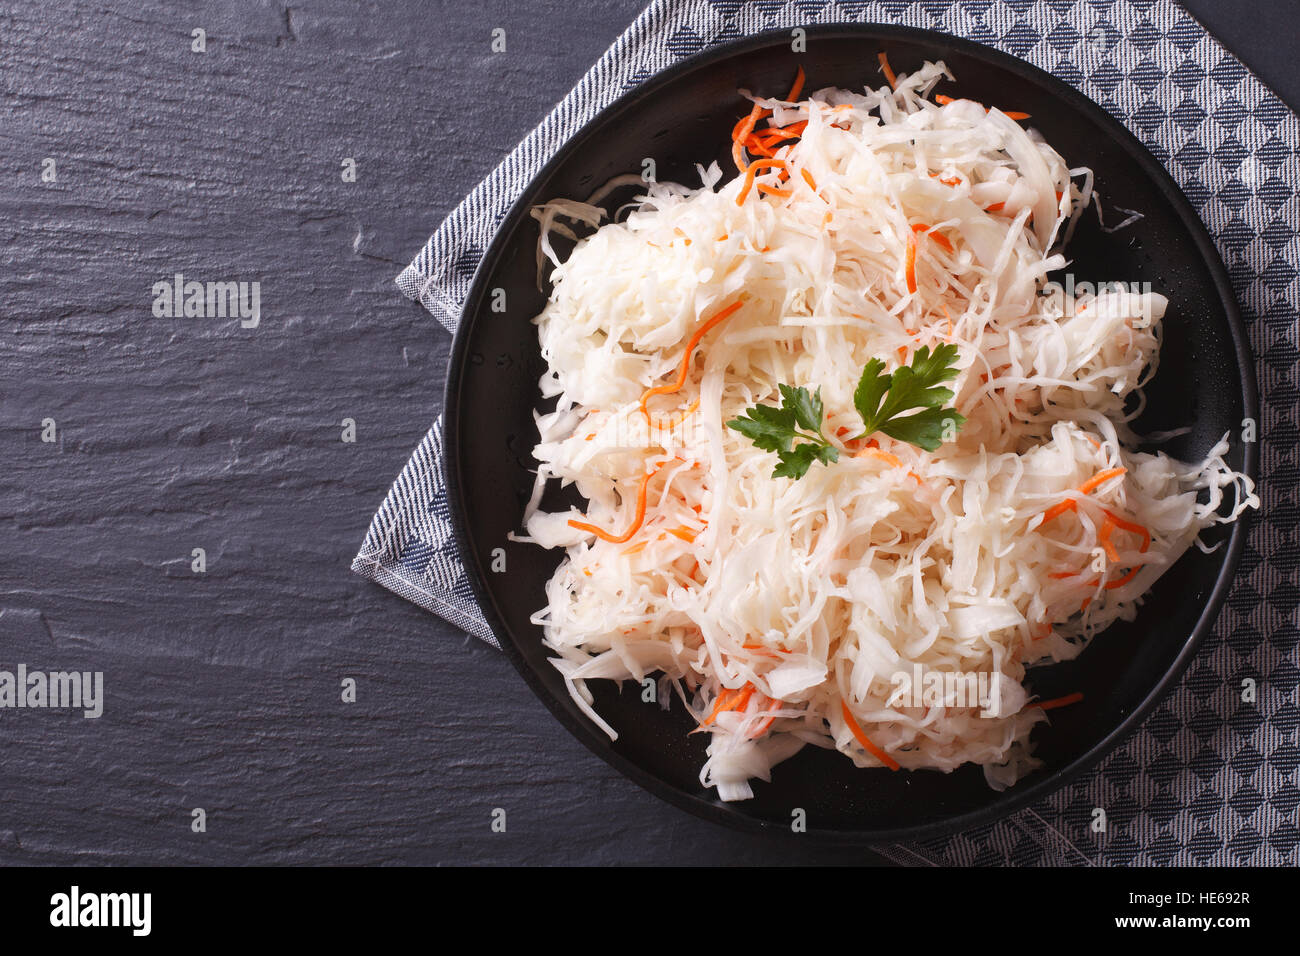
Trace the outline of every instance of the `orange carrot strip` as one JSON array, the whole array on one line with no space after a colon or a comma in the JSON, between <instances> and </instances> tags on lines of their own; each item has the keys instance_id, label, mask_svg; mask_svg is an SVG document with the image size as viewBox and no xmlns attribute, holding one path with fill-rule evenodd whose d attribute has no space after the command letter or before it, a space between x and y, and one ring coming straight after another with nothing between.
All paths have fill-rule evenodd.
<instances>
[{"instance_id":1,"label":"orange carrot strip","mask_svg":"<svg viewBox=\"0 0 1300 956\"><path fill-rule=\"evenodd\" d=\"M898 771L901 767L896 761L872 742L867 736L855 719L846 702L842 698L841 703L842 715L857 741L863 746L866 751L894 771Z\"/></svg>"},{"instance_id":2,"label":"orange carrot strip","mask_svg":"<svg viewBox=\"0 0 1300 956\"><path fill-rule=\"evenodd\" d=\"M1137 565L1131 569L1122 577L1106 584L1104 589L1114 590L1124 586L1141 570L1142 565ZM1093 582L1094 587L1096 582Z\"/></svg>"},{"instance_id":3,"label":"orange carrot strip","mask_svg":"<svg viewBox=\"0 0 1300 956\"><path fill-rule=\"evenodd\" d=\"M1143 536L1143 543L1139 551L1144 554L1149 548L1152 538L1148 529L1144 526L1125 520L1107 509L1102 510L1118 528Z\"/></svg>"},{"instance_id":4,"label":"orange carrot strip","mask_svg":"<svg viewBox=\"0 0 1300 956\"><path fill-rule=\"evenodd\" d=\"M895 467L902 467L903 462L895 456L889 453L882 451L875 447L867 446L855 453L854 458L868 456L877 458Z\"/></svg>"},{"instance_id":5,"label":"orange carrot strip","mask_svg":"<svg viewBox=\"0 0 1300 956\"><path fill-rule=\"evenodd\" d=\"M1033 702L1027 706L1036 707L1044 710L1048 710L1073 704L1083 700L1083 693L1077 692L1065 696L1045 701Z\"/></svg>"},{"instance_id":6,"label":"orange carrot strip","mask_svg":"<svg viewBox=\"0 0 1300 956\"><path fill-rule=\"evenodd\" d=\"M905 259L905 275L908 292L914 294L917 290L916 272L915 268L917 247L914 233L908 233Z\"/></svg>"},{"instance_id":7,"label":"orange carrot strip","mask_svg":"<svg viewBox=\"0 0 1300 956\"><path fill-rule=\"evenodd\" d=\"M772 649L758 644L744 643L741 648L748 650L755 651L765 656L774 657L781 653L787 655L792 652L782 649Z\"/></svg>"},{"instance_id":8,"label":"orange carrot strip","mask_svg":"<svg viewBox=\"0 0 1300 956\"><path fill-rule=\"evenodd\" d=\"M761 168L774 168L785 169L787 165L783 160L773 159L761 159L749 165L745 170L745 176L743 186L736 200L737 206L742 206L754 183L755 171Z\"/></svg>"},{"instance_id":9,"label":"orange carrot strip","mask_svg":"<svg viewBox=\"0 0 1300 956\"><path fill-rule=\"evenodd\" d=\"M986 212L997 212L1002 210L1005 206L1005 202L998 202L984 208Z\"/></svg>"},{"instance_id":10,"label":"orange carrot strip","mask_svg":"<svg viewBox=\"0 0 1300 956\"><path fill-rule=\"evenodd\" d=\"M736 710L743 710L747 704L755 689L752 683L748 683L738 690L724 689L719 695L711 712L700 725L700 729L714 722L721 713Z\"/></svg>"},{"instance_id":11,"label":"orange carrot strip","mask_svg":"<svg viewBox=\"0 0 1300 956\"><path fill-rule=\"evenodd\" d=\"M1110 539L1113 531L1117 527L1108 515L1103 523L1099 533L1099 540L1109 559L1113 562L1118 562L1119 558L1119 554Z\"/></svg>"},{"instance_id":12,"label":"orange carrot strip","mask_svg":"<svg viewBox=\"0 0 1300 956\"><path fill-rule=\"evenodd\" d=\"M771 186L761 183L756 186L759 192L782 198L787 198L792 195L792 191Z\"/></svg>"},{"instance_id":13,"label":"orange carrot strip","mask_svg":"<svg viewBox=\"0 0 1300 956\"><path fill-rule=\"evenodd\" d=\"M688 543L692 543L698 535L700 531L693 531L685 526L679 526L675 528L669 529L668 533L673 535Z\"/></svg>"},{"instance_id":14,"label":"orange carrot strip","mask_svg":"<svg viewBox=\"0 0 1300 956\"><path fill-rule=\"evenodd\" d=\"M1077 488L1082 493L1087 494L1111 478L1125 474L1127 469L1123 468L1114 468L1100 471Z\"/></svg>"},{"instance_id":15,"label":"orange carrot strip","mask_svg":"<svg viewBox=\"0 0 1300 956\"><path fill-rule=\"evenodd\" d=\"M1096 474L1075 489L1084 494L1088 494L1109 479L1126 473L1126 469L1122 468L1106 469ZM1066 499L1045 511L1040 527L1067 511L1077 511L1077 502L1073 499ZM1138 533L1146 533L1146 529L1136 525L1131 525L1125 530L1132 530ZM1125 527L1119 520L1115 520L1116 526ZM1149 546L1150 538L1147 533L1147 543Z\"/></svg>"},{"instance_id":16,"label":"orange carrot strip","mask_svg":"<svg viewBox=\"0 0 1300 956\"><path fill-rule=\"evenodd\" d=\"M812 191L816 192L817 188L816 183L812 175L808 171L807 169L802 169L801 172L802 177Z\"/></svg>"},{"instance_id":17,"label":"orange carrot strip","mask_svg":"<svg viewBox=\"0 0 1300 956\"><path fill-rule=\"evenodd\" d=\"M770 113L755 103L749 115L741 120L733 131L733 143L732 156L739 172L745 172L748 166L744 150L744 142L752 132L757 121Z\"/></svg>"},{"instance_id":18,"label":"orange carrot strip","mask_svg":"<svg viewBox=\"0 0 1300 956\"><path fill-rule=\"evenodd\" d=\"M786 102L795 102L802 90L805 82L805 72L801 64L797 69L795 79L789 92L786 98Z\"/></svg>"},{"instance_id":19,"label":"orange carrot strip","mask_svg":"<svg viewBox=\"0 0 1300 956\"><path fill-rule=\"evenodd\" d=\"M1042 521L1040 525L1048 523L1058 516L1067 512L1077 510L1077 504L1075 500L1071 499L1066 499L1044 512Z\"/></svg>"},{"instance_id":20,"label":"orange carrot strip","mask_svg":"<svg viewBox=\"0 0 1300 956\"><path fill-rule=\"evenodd\" d=\"M755 739L764 735L777 718L773 715L767 718L747 735L748 739ZM783 702L777 699L768 697L769 703L767 709L771 709L778 710L782 709Z\"/></svg>"},{"instance_id":21,"label":"orange carrot strip","mask_svg":"<svg viewBox=\"0 0 1300 956\"><path fill-rule=\"evenodd\" d=\"M784 138L793 138L802 134L808 125L809 120L804 120L782 127L775 127L763 132L771 132L779 134Z\"/></svg>"},{"instance_id":22,"label":"orange carrot strip","mask_svg":"<svg viewBox=\"0 0 1300 956\"><path fill-rule=\"evenodd\" d=\"M944 236L937 232L931 231L932 227L921 223L912 225L912 233L925 233L949 253L955 253L955 248L951 242Z\"/></svg>"},{"instance_id":23,"label":"orange carrot strip","mask_svg":"<svg viewBox=\"0 0 1300 956\"><path fill-rule=\"evenodd\" d=\"M616 536L594 525L569 519L568 525L579 530L587 531L606 541L617 544L625 543L633 537L643 524L645 515L647 490L650 479L657 473L658 468L642 475L638 490L635 517L629 529L622 535Z\"/></svg>"},{"instance_id":24,"label":"orange carrot strip","mask_svg":"<svg viewBox=\"0 0 1300 956\"><path fill-rule=\"evenodd\" d=\"M897 77L891 67L886 53L882 51L878 55L878 59L881 65L881 69L890 85L892 89L897 89Z\"/></svg>"},{"instance_id":25,"label":"orange carrot strip","mask_svg":"<svg viewBox=\"0 0 1300 956\"><path fill-rule=\"evenodd\" d=\"M1013 120L1026 120L1032 117L1029 113L1008 111L1003 111L1004 115ZM939 94L934 97L934 101L940 105L945 105L958 101L953 98L945 95ZM988 112L990 108L984 107L977 103Z\"/></svg>"},{"instance_id":26,"label":"orange carrot strip","mask_svg":"<svg viewBox=\"0 0 1300 956\"><path fill-rule=\"evenodd\" d=\"M661 394L671 394L681 389L684 385L688 374L691 356L706 333L737 311L743 304L743 300L738 300L714 315L699 328L688 343L679 370L679 374L675 383L649 389L641 396L640 407L649 422L647 402L650 397Z\"/></svg>"},{"instance_id":27,"label":"orange carrot strip","mask_svg":"<svg viewBox=\"0 0 1300 956\"><path fill-rule=\"evenodd\" d=\"M669 429L674 428L699 409L700 402L698 398L678 416L672 420L667 422L658 422L652 423L655 430L660 431L666 428Z\"/></svg>"}]
</instances>

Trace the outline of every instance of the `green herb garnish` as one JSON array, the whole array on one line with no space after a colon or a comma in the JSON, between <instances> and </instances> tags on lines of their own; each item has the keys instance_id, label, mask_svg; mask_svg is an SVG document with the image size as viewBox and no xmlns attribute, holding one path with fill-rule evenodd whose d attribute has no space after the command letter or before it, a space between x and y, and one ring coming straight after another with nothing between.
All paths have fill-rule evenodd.
<instances>
[{"instance_id":1,"label":"green herb garnish","mask_svg":"<svg viewBox=\"0 0 1300 956\"><path fill-rule=\"evenodd\" d=\"M863 419L865 431L858 437L865 437L877 431L932 452L947 440L951 440L967 419L953 409L942 407L955 396L953 391L939 384L955 378L959 371L952 367L958 356L956 345L944 344L936 347L932 353L927 345L915 351L910 366L902 366L889 375L883 374L885 363L877 358L867 363L854 394L854 405ZM910 416L901 414L913 409L921 409Z\"/></svg>"},{"instance_id":2,"label":"green herb garnish","mask_svg":"<svg viewBox=\"0 0 1300 956\"><path fill-rule=\"evenodd\" d=\"M937 450L944 441L952 440L967 419L944 404L954 397L953 391L940 383L954 379L959 371L952 367L959 354L955 345L943 344L931 351L927 345L915 351L910 366L901 366L890 374L884 374L885 362L873 358L864 369L854 395L854 404L865 425L858 439L879 432L929 451ZM727 422L727 426L745 435L760 449L777 453L779 462L771 477L803 478L815 460L827 464L838 461L838 451L821 433L824 412L819 389L815 392L782 384L779 388L782 399L780 408L761 405L750 408L747 414Z\"/></svg>"},{"instance_id":3,"label":"green herb garnish","mask_svg":"<svg viewBox=\"0 0 1300 956\"><path fill-rule=\"evenodd\" d=\"M726 422L727 426L745 435L760 449L777 453L779 462L772 474L773 478L787 477L797 480L805 475L815 460L828 464L838 460L838 450L821 435L823 408L819 389L812 394L804 387L794 388L783 384L779 386L782 402L779 408L761 405L749 409L748 414Z\"/></svg>"}]
</instances>

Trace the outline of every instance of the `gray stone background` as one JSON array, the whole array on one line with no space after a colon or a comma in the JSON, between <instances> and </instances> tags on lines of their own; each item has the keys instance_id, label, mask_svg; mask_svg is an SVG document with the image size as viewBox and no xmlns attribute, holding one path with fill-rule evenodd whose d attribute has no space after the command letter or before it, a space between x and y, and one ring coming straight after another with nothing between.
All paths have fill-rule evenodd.
<instances>
[{"instance_id":1,"label":"gray stone background","mask_svg":"<svg viewBox=\"0 0 1300 956\"><path fill-rule=\"evenodd\" d=\"M642 1L307 3L14 2L0 1L0 446L0 669L103 670L107 702L100 720L54 711L0 711L0 863L642 863L877 862L867 850L749 837L697 820L643 792L592 756L550 717L500 654L347 570L389 483L439 411L449 336L391 282L447 211L553 106L640 10ZM1300 102L1292 2L1189 0L1186 6L1290 104ZM243 330L236 319L155 319L151 285L180 272L193 279L261 281L261 326ZM490 53L492 28L507 29L508 54ZM508 809L507 833L490 832L494 807ZM358 682L357 703L340 700L345 677ZM191 810L206 810L207 832L191 832ZM342 419L356 420L357 442L341 442ZM206 30L207 52L191 52L193 28ZM191 571L191 551L205 548L207 572ZM56 420L57 442L41 442L42 420ZM345 157L357 160L357 182L341 179ZM56 182L41 181L44 159L55 159Z\"/></svg>"}]
</instances>

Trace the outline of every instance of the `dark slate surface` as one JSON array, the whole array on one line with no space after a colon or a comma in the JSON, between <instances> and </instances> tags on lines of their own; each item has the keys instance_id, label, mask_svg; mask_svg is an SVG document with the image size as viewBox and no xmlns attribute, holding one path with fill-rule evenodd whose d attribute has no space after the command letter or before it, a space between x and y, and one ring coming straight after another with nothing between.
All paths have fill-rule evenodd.
<instances>
[{"instance_id":1,"label":"dark slate surface","mask_svg":"<svg viewBox=\"0 0 1300 956\"><path fill-rule=\"evenodd\" d=\"M751 838L698 821L638 790L568 737L496 652L347 570L377 503L438 410L449 337L391 281L443 215L545 114L640 9L641 0L577 3L212 4L184 13L162 3L3 3L0 21L0 229L5 251L0 287L0 462L0 669L103 670L107 701L100 720L52 711L0 711L0 863L715 863L872 861L867 851ZM1279 4L1190 2L1291 103L1298 97ZM190 279L260 281L262 320L255 330L225 318L154 318L151 285L180 271ZM507 53L490 53L492 28L506 29ZM489 829L495 807L508 810L506 834ZM191 52L193 28L207 30L207 53ZM341 681L356 679L358 702L341 701ZM207 572L191 571L192 549L206 549ZM343 419L356 420L357 442L340 441ZM57 442L41 442L42 420L55 419ZM341 179L344 158L356 158L357 183ZM192 832L191 811L206 810L207 832ZM56 182L41 182L44 159L55 160Z\"/></svg>"}]
</instances>

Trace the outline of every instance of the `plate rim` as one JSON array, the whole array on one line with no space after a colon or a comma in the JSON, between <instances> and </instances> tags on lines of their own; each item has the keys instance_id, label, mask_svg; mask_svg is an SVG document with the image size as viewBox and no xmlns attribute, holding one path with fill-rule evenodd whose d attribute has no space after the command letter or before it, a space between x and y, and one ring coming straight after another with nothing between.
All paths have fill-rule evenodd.
<instances>
[{"instance_id":1,"label":"plate rim","mask_svg":"<svg viewBox=\"0 0 1300 956\"><path fill-rule=\"evenodd\" d=\"M660 70L600 109L558 147L553 155L532 175L500 221L478 264L453 337L444 392L442 471L456 547L477 604L500 648L531 690L568 731L600 759L653 795L694 815L745 832L791 836L790 826L732 811L717 800L678 790L608 746L609 740L593 725L571 716L524 659L511 632L497 614L470 539L468 513L460 479L459 393L468 357L468 340L484 302L487 283L503 253L503 235L516 227L536 200L537 189L610 119L683 76L778 42L788 46L792 27L767 30L707 47ZM1137 136L1102 106L1059 77L1019 57L980 42L935 30L889 23L802 24L809 44L827 36L882 43L900 40L941 45L1038 83L1101 126L1146 173L1184 224L1223 306L1241 384L1244 416L1257 422L1257 441L1243 444L1242 471L1260 487L1260 447L1263 435L1254 357L1231 279L1203 220L1172 176ZM1112 753L1175 688L1212 628L1235 582L1245 541L1256 515L1247 511L1233 524L1225 548L1224 560L1197 619L1171 666L1126 717L1082 754L1021 789L1008 790L1005 799L966 813L914 825L879 829L841 829L809 826L799 839L869 845L947 836L1005 818L1069 785Z\"/></svg>"}]
</instances>

